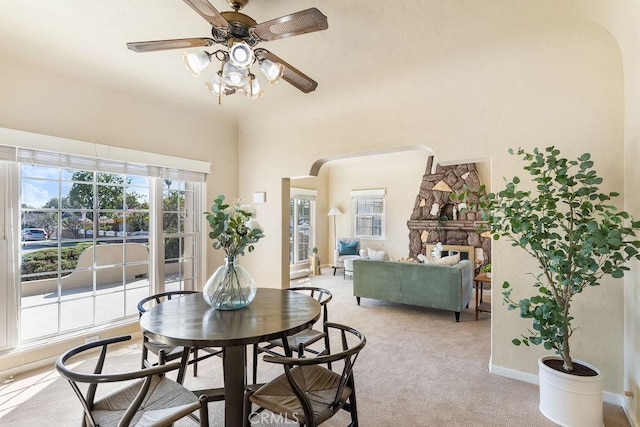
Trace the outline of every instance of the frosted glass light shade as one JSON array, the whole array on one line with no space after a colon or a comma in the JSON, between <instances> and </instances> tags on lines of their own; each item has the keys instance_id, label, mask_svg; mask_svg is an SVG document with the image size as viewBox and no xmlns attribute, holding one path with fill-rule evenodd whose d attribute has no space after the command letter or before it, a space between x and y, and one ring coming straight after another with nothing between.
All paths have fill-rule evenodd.
<instances>
[{"instance_id":1,"label":"frosted glass light shade","mask_svg":"<svg viewBox=\"0 0 640 427\"><path fill-rule=\"evenodd\" d=\"M284 67L282 64L273 62L273 61L266 59L260 64L260 68L262 72L268 80L271 85L275 84L279 81L282 76L284 72Z\"/></svg>"},{"instance_id":2,"label":"frosted glass light shade","mask_svg":"<svg viewBox=\"0 0 640 427\"><path fill-rule=\"evenodd\" d=\"M241 69L237 67L230 62L226 62L223 67L222 72L222 80L226 86L236 88L242 88L246 85L248 78L248 74L249 74L247 69Z\"/></svg>"},{"instance_id":3,"label":"frosted glass light shade","mask_svg":"<svg viewBox=\"0 0 640 427\"><path fill-rule=\"evenodd\" d=\"M205 83L205 85L214 95L218 96L223 95L221 96L225 96L227 95L226 90L226 88L221 80L219 76L216 75L212 80L213 81Z\"/></svg>"},{"instance_id":4,"label":"frosted glass light shade","mask_svg":"<svg viewBox=\"0 0 640 427\"><path fill-rule=\"evenodd\" d=\"M189 53L185 52L183 55L183 59L186 67L194 76L198 76L211 62L210 56L207 52L203 51L193 52Z\"/></svg>"},{"instance_id":5,"label":"frosted glass light shade","mask_svg":"<svg viewBox=\"0 0 640 427\"><path fill-rule=\"evenodd\" d=\"M244 92L246 97L252 99L256 99L262 96L264 92L263 91L257 79L256 80L254 75L250 75L247 83L244 88Z\"/></svg>"},{"instance_id":6,"label":"frosted glass light shade","mask_svg":"<svg viewBox=\"0 0 640 427\"><path fill-rule=\"evenodd\" d=\"M229 58L232 64L239 68L244 69L249 67L253 63L254 59L254 54L248 44L244 42L235 42L229 51Z\"/></svg>"}]
</instances>

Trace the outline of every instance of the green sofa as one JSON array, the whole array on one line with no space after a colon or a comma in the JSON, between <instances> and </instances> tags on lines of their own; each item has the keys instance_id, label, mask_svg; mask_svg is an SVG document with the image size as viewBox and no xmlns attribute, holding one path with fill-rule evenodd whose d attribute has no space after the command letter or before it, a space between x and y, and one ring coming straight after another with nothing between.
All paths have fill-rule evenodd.
<instances>
[{"instance_id":1,"label":"green sofa","mask_svg":"<svg viewBox=\"0 0 640 427\"><path fill-rule=\"evenodd\" d=\"M463 260L452 266L431 264L404 263L387 261L355 260L353 274L353 292L359 306L361 297L399 303L408 304L444 310L455 311L455 320L459 322L460 312L467 308L472 296L473 282L473 264L468 260Z\"/></svg>"}]
</instances>

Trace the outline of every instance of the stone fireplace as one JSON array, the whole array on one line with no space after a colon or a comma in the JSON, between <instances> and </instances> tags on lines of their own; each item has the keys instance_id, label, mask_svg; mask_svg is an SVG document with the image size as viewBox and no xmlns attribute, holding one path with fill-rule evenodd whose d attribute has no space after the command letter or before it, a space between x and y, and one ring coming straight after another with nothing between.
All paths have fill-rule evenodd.
<instances>
[{"instance_id":1,"label":"stone fireplace","mask_svg":"<svg viewBox=\"0 0 640 427\"><path fill-rule=\"evenodd\" d=\"M483 223L475 212L459 212L465 206L456 201L451 200L451 193L462 190L464 186L469 188L472 194L479 194L481 190L481 183L474 163L470 163L447 166L434 165L434 157L430 155L410 219L407 223L409 230L409 258L415 258L419 253L426 254L426 245L431 245L440 242L445 245L454 245L473 246L476 250L476 258L483 265L491 262L491 238L478 233L478 229ZM469 201L473 202L476 197L472 195Z\"/></svg>"}]
</instances>

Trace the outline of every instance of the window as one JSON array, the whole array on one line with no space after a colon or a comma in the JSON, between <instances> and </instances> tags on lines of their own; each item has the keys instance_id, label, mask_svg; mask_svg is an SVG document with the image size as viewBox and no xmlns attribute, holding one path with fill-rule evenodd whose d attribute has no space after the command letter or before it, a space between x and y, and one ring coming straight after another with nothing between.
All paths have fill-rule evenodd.
<instances>
[{"instance_id":1,"label":"window","mask_svg":"<svg viewBox=\"0 0 640 427\"><path fill-rule=\"evenodd\" d=\"M165 284L163 291L168 291L186 289L196 289L198 282L199 253L198 248L200 244L200 222L201 217L199 184L187 181L173 180L161 180L163 188L162 193L162 200L164 252L164 280L160 281Z\"/></svg>"},{"instance_id":2,"label":"window","mask_svg":"<svg viewBox=\"0 0 640 427\"><path fill-rule=\"evenodd\" d=\"M8 313L16 313L15 318L8 317L0 327L8 332L0 346L10 348L20 343L38 340L93 327L105 327L121 320L138 318L137 302L148 294L167 290L196 289L202 272L201 249L202 200L204 173L194 172L16 148L8 155L7 147L0 146L0 173L3 163L7 182L4 192L0 191L0 207L4 205L15 220L0 225L11 234L10 245L16 248L16 257L5 256L13 266L13 277L0 278L0 288L15 286L15 302L4 301ZM16 191L7 191L12 181Z\"/></svg>"},{"instance_id":3,"label":"window","mask_svg":"<svg viewBox=\"0 0 640 427\"><path fill-rule=\"evenodd\" d=\"M292 188L290 200L290 265L307 262L311 254L311 249L314 244L315 216L315 190L308 190Z\"/></svg>"},{"instance_id":4,"label":"window","mask_svg":"<svg viewBox=\"0 0 640 427\"><path fill-rule=\"evenodd\" d=\"M373 239L383 239L385 230L385 189L376 189L374 190L359 190L351 191L354 232L354 237Z\"/></svg>"}]
</instances>

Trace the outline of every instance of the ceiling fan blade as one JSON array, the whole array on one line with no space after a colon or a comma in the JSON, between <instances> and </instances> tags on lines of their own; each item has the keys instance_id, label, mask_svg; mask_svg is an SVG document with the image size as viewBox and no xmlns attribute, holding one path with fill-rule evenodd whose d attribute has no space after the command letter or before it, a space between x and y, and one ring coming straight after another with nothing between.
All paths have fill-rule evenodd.
<instances>
[{"instance_id":1,"label":"ceiling fan blade","mask_svg":"<svg viewBox=\"0 0 640 427\"><path fill-rule=\"evenodd\" d=\"M218 10L214 7L206 0L183 0L190 6L201 16L208 22L212 25L216 27L228 27L229 23L225 20Z\"/></svg>"},{"instance_id":2,"label":"ceiling fan blade","mask_svg":"<svg viewBox=\"0 0 640 427\"><path fill-rule=\"evenodd\" d=\"M183 39L176 39L152 41L132 42L127 43L127 48L136 52L148 52L173 49L181 49L195 47L206 47L215 44L214 40L210 38L185 38Z\"/></svg>"},{"instance_id":3,"label":"ceiling fan blade","mask_svg":"<svg viewBox=\"0 0 640 427\"><path fill-rule=\"evenodd\" d=\"M282 79L286 81L304 93L308 93L315 90L318 84L318 83L309 77L277 56L266 50L261 48L255 50L255 55L260 59L267 59L281 64L285 67Z\"/></svg>"},{"instance_id":4,"label":"ceiling fan blade","mask_svg":"<svg viewBox=\"0 0 640 427\"><path fill-rule=\"evenodd\" d=\"M320 12L316 7L305 10L288 15L258 24L254 28L255 34L263 41L268 41L328 29L328 24L327 17Z\"/></svg>"}]
</instances>

